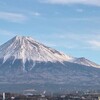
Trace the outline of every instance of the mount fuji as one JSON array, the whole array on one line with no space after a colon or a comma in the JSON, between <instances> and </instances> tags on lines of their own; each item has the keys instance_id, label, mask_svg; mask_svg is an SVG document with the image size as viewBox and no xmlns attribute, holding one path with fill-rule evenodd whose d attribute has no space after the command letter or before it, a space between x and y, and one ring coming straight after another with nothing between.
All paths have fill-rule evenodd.
<instances>
[{"instance_id":1,"label":"mount fuji","mask_svg":"<svg viewBox=\"0 0 100 100\"><path fill-rule=\"evenodd\" d=\"M77 89L84 87L95 87L99 86L100 80L99 75L100 77L100 65L97 64L83 57L79 58L70 56L60 52L56 50L46 46L36 41L30 37L20 36L16 36L4 44L0 46L0 84L18 84L25 84L40 85L37 87L44 85L45 83L44 89L51 90L50 89L50 88L52 85L56 87L57 85L58 87L58 92L61 87L62 87L62 90L64 90L66 85L66 88L70 88L75 89L77 86ZM27 87L23 87L23 89L27 89L29 87L25 86ZM52 88L52 91L54 91L54 88ZM51 86L48 87L48 84L49 85Z\"/></svg>"}]
</instances>

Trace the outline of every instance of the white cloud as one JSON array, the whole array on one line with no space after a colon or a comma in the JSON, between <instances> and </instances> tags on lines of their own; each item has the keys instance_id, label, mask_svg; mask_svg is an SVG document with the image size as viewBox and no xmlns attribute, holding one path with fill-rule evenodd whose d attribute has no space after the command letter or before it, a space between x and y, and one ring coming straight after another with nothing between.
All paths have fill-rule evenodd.
<instances>
[{"instance_id":1,"label":"white cloud","mask_svg":"<svg viewBox=\"0 0 100 100\"><path fill-rule=\"evenodd\" d=\"M6 30L0 29L0 35L7 36L15 36L16 34L12 32Z\"/></svg>"},{"instance_id":2,"label":"white cloud","mask_svg":"<svg viewBox=\"0 0 100 100\"><path fill-rule=\"evenodd\" d=\"M99 21L100 19L100 17L82 17L84 18L80 17L82 18L78 17L80 18L66 18L62 20L69 21L87 21L97 23L99 23L98 19Z\"/></svg>"},{"instance_id":3,"label":"white cloud","mask_svg":"<svg viewBox=\"0 0 100 100\"><path fill-rule=\"evenodd\" d=\"M100 41L96 40L91 40L87 42L93 47L96 48L100 48Z\"/></svg>"},{"instance_id":4,"label":"white cloud","mask_svg":"<svg viewBox=\"0 0 100 100\"><path fill-rule=\"evenodd\" d=\"M39 16L42 15L38 12L32 12L31 14L34 16Z\"/></svg>"},{"instance_id":5,"label":"white cloud","mask_svg":"<svg viewBox=\"0 0 100 100\"><path fill-rule=\"evenodd\" d=\"M100 6L100 0L38 0L41 2L45 3L58 4L86 4L91 5Z\"/></svg>"},{"instance_id":6,"label":"white cloud","mask_svg":"<svg viewBox=\"0 0 100 100\"><path fill-rule=\"evenodd\" d=\"M12 22L19 22L17 23L22 22L27 20L27 17L24 15L20 13L16 13L6 12L0 12L0 19L5 20Z\"/></svg>"},{"instance_id":7,"label":"white cloud","mask_svg":"<svg viewBox=\"0 0 100 100\"><path fill-rule=\"evenodd\" d=\"M74 49L89 50L100 50L100 34L95 34L97 33L93 34L92 33L92 32L87 34L85 33L86 34L76 33L68 32L66 33L59 33L49 34L47 38L46 36L47 41L52 38L52 40L50 40L52 44L55 43L53 44L57 43L57 45L50 45L48 46L57 47L61 47L69 49L75 48ZM56 42L55 40L56 37Z\"/></svg>"}]
</instances>

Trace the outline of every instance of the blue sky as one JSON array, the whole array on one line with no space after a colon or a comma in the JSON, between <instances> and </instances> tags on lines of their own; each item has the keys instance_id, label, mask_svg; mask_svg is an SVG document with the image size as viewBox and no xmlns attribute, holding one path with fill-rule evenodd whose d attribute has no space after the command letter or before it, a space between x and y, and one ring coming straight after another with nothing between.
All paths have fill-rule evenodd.
<instances>
[{"instance_id":1,"label":"blue sky","mask_svg":"<svg viewBox=\"0 0 100 100\"><path fill-rule=\"evenodd\" d=\"M40 42L47 45L48 46L56 49L69 55L71 55L77 57L85 57L99 64L100 64L100 55L99 57L100 51L100 0L0 0L0 44L2 44L16 35L29 36L33 37L35 39Z\"/></svg>"}]
</instances>

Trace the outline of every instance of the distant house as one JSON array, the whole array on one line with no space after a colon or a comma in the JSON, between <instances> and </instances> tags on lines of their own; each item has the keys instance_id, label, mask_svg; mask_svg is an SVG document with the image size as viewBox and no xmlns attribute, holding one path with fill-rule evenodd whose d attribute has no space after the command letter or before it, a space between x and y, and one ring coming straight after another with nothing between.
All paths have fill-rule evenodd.
<instances>
[{"instance_id":1,"label":"distant house","mask_svg":"<svg viewBox=\"0 0 100 100\"><path fill-rule=\"evenodd\" d=\"M30 96L36 93L36 90L32 89L28 89L30 90L24 90L24 95Z\"/></svg>"},{"instance_id":2,"label":"distant house","mask_svg":"<svg viewBox=\"0 0 100 100\"><path fill-rule=\"evenodd\" d=\"M98 100L100 100L100 96L99 95Z\"/></svg>"},{"instance_id":3,"label":"distant house","mask_svg":"<svg viewBox=\"0 0 100 100\"><path fill-rule=\"evenodd\" d=\"M44 97L40 97L40 98L37 99L39 100L48 100L48 99Z\"/></svg>"}]
</instances>

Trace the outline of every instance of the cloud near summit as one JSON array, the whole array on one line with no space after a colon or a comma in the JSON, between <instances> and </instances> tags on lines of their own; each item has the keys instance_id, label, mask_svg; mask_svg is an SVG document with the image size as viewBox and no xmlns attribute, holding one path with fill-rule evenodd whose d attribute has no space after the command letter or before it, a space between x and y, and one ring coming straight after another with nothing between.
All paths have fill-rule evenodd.
<instances>
[{"instance_id":1,"label":"cloud near summit","mask_svg":"<svg viewBox=\"0 0 100 100\"><path fill-rule=\"evenodd\" d=\"M100 6L100 0L38 0L43 3L57 4L80 4L91 5Z\"/></svg>"}]
</instances>

